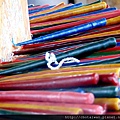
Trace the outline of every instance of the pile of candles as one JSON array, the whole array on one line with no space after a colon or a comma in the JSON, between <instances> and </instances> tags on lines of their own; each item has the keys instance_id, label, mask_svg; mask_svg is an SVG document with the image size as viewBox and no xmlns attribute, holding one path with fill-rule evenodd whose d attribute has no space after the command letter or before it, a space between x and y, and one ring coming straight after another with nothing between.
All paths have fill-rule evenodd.
<instances>
[{"instance_id":1,"label":"pile of candles","mask_svg":"<svg viewBox=\"0 0 120 120\"><path fill-rule=\"evenodd\" d=\"M15 44L14 42L14 47L19 49L13 51L14 56L14 60L10 62L2 62L0 65L0 114L5 114L15 115L22 114L59 115L68 115L72 114L76 115L97 115L120 114L119 110L120 96L119 88L120 84L119 80L120 74L120 28L120 12L117 8L111 7L105 2L99 1L92 3L84 5L81 3L73 4L69 4L61 3L58 5L29 6L29 14L32 38L32 40L27 40L23 42Z\"/></svg>"}]
</instances>

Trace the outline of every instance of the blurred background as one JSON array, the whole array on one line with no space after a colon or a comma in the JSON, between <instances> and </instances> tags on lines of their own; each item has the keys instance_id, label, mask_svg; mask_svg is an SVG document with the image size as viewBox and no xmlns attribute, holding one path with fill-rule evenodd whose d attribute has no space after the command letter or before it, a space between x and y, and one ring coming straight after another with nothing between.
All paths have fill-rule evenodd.
<instances>
[{"instance_id":1,"label":"blurred background","mask_svg":"<svg viewBox=\"0 0 120 120\"><path fill-rule=\"evenodd\" d=\"M66 4L71 3L75 3L82 2L84 4L90 3L95 1L97 0L28 0L29 5L30 4L41 5L46 4L55 5L60 3L61 2L65 2ZM120 0L102 0L106 2L107 2L110 7L115 7L120 8Z\"/></svg>"}]
</instances>

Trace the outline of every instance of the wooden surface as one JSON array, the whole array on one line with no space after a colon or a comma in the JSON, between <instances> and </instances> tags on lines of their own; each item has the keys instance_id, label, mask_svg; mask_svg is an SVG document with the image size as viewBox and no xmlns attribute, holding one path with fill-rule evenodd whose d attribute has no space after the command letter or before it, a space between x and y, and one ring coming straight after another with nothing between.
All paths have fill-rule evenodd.
<instances>
[{"instance_id":1,"label":"wooden surface","mask_svg":"<svg viewBox=\"0 0 120 120\"><path fill-rule=\"evenodd\" d=\"M14 48L13 47L12 40L16 43L30 39L31 39L30 30L29 20L28 13L27 0L0 0L0 28L1 26L0 33L0 59L7 61L11 59L11 54Z\"/></svg>"}]
</instances>

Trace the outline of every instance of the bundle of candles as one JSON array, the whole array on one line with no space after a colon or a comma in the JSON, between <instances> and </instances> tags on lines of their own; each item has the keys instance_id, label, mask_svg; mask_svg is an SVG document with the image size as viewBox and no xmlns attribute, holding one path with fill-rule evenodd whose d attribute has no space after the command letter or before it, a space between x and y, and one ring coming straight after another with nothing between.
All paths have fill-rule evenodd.
<instances>
[{"instance_id":1,"label":"bundle of candles","mask_svg":"<svg viewBox=\"0 0 120 120\"><path fill-rule=\"evenodd\" d=\"M90 114L94 115L111 114L120 114L119 109L120 98L119 88L120 84L119 80L120 64L120 12L117 8L111 7L106 3L99 0L93 3L88 4L84 5L81 3L73 4L69 4L61 3L58 5L29 6L29 16L30 20L31 32L33 39L22 42L15 44L13 40L14 47L19 48L15 51L13 51L14 57L13 61L9 62L1 62L0 67L0 114L39 114L44 115L53 114L51 115L60 114L64 115L69 114Z\"/></svg>"}]
</instances>

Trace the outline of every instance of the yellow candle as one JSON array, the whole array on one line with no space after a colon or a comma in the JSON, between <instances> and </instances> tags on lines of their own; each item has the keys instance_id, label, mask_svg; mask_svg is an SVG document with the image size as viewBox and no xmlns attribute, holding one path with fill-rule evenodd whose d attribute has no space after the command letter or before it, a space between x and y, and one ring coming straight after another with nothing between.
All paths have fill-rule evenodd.
<instances>
[{"instance_id":1,"label":"yellow candle","mask_svg":"<svg viewBox=\"0 0 120 120\"><path fill-rule=\"evenodd\" d=\"M37 72L31 73L20 75L16 75L8 77L3 78L2 77L0 81L18 81L16 80L20 81L18 80L22 81L21 80L40 79L40 77L43 81L45 77L46 78L55 77L70 76L81 75L85 74L94 73L102 74L115 73L119 76L120 68L114 68L108 69L110 68L100 69L101 68L97 69L92 70L94 69L83 69L85 70L81 69L77 69L77 66L76 69L72 70L73 69L69 70L68 69L66 70L52 70L54 71L50 70L49 70L41 72Z\"/></svg>"},{"instance_id":2,"label":"yellow candle","mask_svg":"<svg viewBox=\"0 0 120 120\"><path fill-rule=\"evenodd\" d=\"M94 102L96 104L106 104L109 111L110 110L118 111L120 108L119 103L120 105L120 99L118 98L96 98Z\"/></svg>"},{"instance_id":3,"label":"yellow candle","mask_svg":"<svg viewBox=\"0 0 120 120\"><path fill-rule=\"evenodd\" d=\"M5 109L6 108L7 110L7 108L22 109L26 110L26 111L30 109L30 110L35 111L35 110L42 111L47 111L56 112L61 113L59 112L70 114L83 114L83 110L81 108L73 107L58 106L50 105L43 105L45 104L42 105L38 103L39 104L37 104L33 102L26 103L22 102L23 103L17 102L14 103L10 102L0 102L0 108Z\"/></svg>"},{"instance_id":4,"label":"yellow candle","mask_svg":"<svg viewBox=\"0 0 120 120\"><path fill-rule=\"evenodd\" d=\"M116 16L118 17L111 18L107 20L107 25L111 25L120 23L120 16Z\"/></svg>"}]
</instances>

